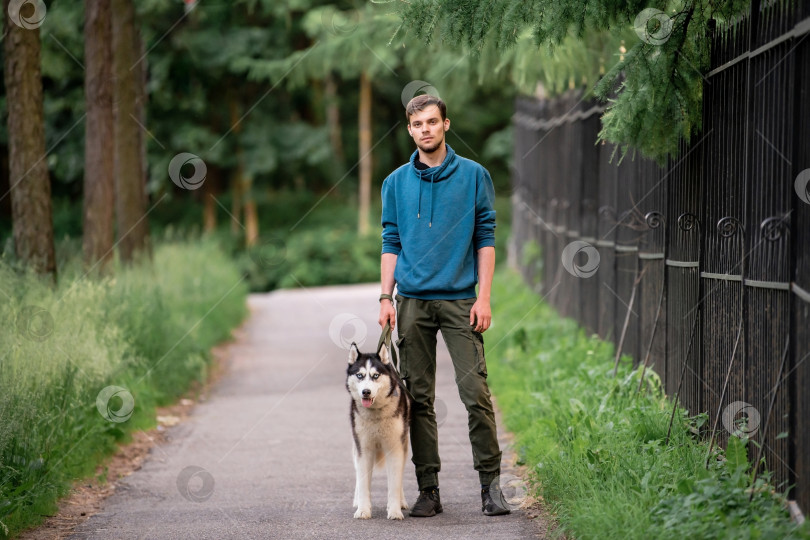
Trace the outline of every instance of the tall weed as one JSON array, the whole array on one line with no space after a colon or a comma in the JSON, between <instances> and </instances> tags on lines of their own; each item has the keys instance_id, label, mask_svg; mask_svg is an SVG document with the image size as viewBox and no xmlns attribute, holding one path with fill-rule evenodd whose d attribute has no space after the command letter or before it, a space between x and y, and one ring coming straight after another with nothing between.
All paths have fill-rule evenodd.
<instances>
[{"instance_id":1,"label":"tall weed","mask_svg":"<svg viewBox=\"0 0 810 540\"><path fill-rule=\"evenodd\" d=\"M230 331L244 318L247 287L235 266L211 240L192 244L169 238L156 247L153 259L127 269L117 264L110 278L92 279L84 276L79 263L66 263L56 288L0 260L0 293L5 297L0 305L4 331L0 335L0 533L0 537L20 531L54 511L57 498L65 493L73 479L92 474L96 464L134 429L154 425L154 406L170 402L187 390L191 381L205 378L211 347L229 336ZM102 415L96 403L102 390L110 386L120 386L134 398L133 414L126 420ZM109 411L122 411L126 394L117 394L106 402Z\"/></svg>"}]
</instances>

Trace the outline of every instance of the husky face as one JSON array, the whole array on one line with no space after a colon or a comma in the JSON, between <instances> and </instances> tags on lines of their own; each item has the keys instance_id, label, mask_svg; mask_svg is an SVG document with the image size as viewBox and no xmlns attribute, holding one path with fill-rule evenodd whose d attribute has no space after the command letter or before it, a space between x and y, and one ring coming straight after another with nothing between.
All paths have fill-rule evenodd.
<instances>
[{"instance_id":1,"label":"husky face","mask_svg":"<svg viewBox=\"0 0 810 540\"><path fill-rule=\"evenodd\" d=\"M346 387L355 402L363 407L368 409L375 408L375 403L378 398L391 396L397 385L391 375L391 365L389 355L386 347L382 346L376 354L360 353L355 343L351 343L350 350Z\"/></svg>"}]
</instances>

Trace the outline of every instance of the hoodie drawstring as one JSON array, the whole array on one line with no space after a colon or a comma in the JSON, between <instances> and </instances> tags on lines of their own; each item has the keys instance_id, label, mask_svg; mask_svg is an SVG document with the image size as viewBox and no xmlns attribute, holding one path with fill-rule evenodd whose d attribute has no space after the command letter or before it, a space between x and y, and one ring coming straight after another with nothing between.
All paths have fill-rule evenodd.
<instances>
[{"instance_id":1,"label":"hoodie drawstring","mask_svg":"<svg viewBox=\"0 0 810 540\"><path fill-rule=\"evenodd\" d=\"M434 179L435 175L431 175L431 187L429 195L429 228L432 228L432 221L433 209L432 204ZM421 202L422 182L423 184L422 175L422 170L417 170L419 175L419 189L418 200L417 219L421 219Z\"/></svg>"},{"instance_id":2,"label":"hoodie drawstring","mask_svg":"<svg viewBox=\"0 0 810 540\"><path fill-rule=\"evenodd\" d=\"M421 201L422 179L422 171L418 169L417 170L419 177L419 189L418 200L417 219L420 219L421 209Z\"/></svg>"},{"instance_id":3,"label":"hoodie drawstring","mask_svg":"<svg viewBox=\"0 0 810 540\"><path fill-rule=\"evenodd\" d=\"M431 175L431 183L429 199L429 228L432 228L432 223L433 207L432 208L433 191L434 181L435 175Z\"/></svg>"}]
</instances>

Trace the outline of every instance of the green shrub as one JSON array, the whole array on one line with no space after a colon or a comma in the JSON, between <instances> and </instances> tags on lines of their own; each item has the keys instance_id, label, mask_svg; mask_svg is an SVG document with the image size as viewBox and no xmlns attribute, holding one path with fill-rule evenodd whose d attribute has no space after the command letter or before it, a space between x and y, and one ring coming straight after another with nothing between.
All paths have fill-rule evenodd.
<instances>
[{"instance_id":1,"label":"green shrub","mask_svg":"<svg viewBox=\"0 0 810 540\"><path fill-rule=\"evenodd\" d=\"M345 205L339 209L333 208L334 203L324 204L302 221L300 226L290 231L290 226L263 232L257 247L246 251L239 247L233 247L233 254L240 268L244 273L252 291L267 291L275 289L369 282L377 282L380 277L381 227L373 227L371 233L361 237L356 232L356 210ZM496 231L496 254L498 263L505 262L511 215L509 197L501 197L496 200L498 225ZM220 234L220 239L226 245L233 240ZM372 211L372 221L376 223L380 213ZM288 219L293 219L295 215L287 215Z\"/></svg>"}]
</instances>

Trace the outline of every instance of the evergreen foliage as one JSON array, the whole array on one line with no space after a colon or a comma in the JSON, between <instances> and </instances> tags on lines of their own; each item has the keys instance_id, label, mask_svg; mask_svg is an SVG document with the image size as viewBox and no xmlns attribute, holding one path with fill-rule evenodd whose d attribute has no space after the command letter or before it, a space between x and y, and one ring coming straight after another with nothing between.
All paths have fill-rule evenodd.
<instances>
[{"instance_id":1,"label":"evergreen foliage","mask_svg":"<svg viewBox=\"0 0 810 540\"><path fill-rule=\"evenodd\" d=\"M373 141L381 143L373 153L373 194L387 173L406 161L414 147L404 128L401 95L404 87L412 80L429 81L449 104L452 127L447 140L460 154L481 161L488 137L507 135L514 87L495 76L481 82L476 57L407 38L390 42L401 22L393 6L380 6L361 0L235 0L231 2L200 2L186 14L181 1L139 0L136 5L147 67L147 139L148 189L152 202L161 201L148 216L156 230L194 215L200 223L202 201L210 198L204 189L188 192L176 189L166 173L170 160L181 151L199 155L209 169L205 187L216 186L219 222L229 227L234 176L242 161L244 175L252 180L250 196L259 204L289 190L329 193L352 206L356 205L357 120L359 75L364 69L373 84ZM84 2L53 0L41 30L46 144L54 198L56 237L81 235L80 216L84 157ZM342 162L335 157L327 121L325 80L331 76L337 87L336 103L345 155ZM500 153L490 153L485 161L500 192L508 190L511 149L498 146ZM10 209L7 198L0 201L0 245L10 250ZM0 149L7 149L4 91L0 88Z\"/></svg>"},{"instance_id":2,"label":"evergreen foliage","mask_svg":"<svg viewBox=\"0 0 810 540\"><path fill-rule=\"evenodd\" d=\"M600 138L620 144L625 152L632 147L660 162L676 154L680 137L689 140L701 126L703 74L708 66L710 20L726 21L744 12L750 3L746 0L676 0L672 1L566 0L519 1L515 0L414 0L397 3L403 24L401 32L412 31L417 37L451 46L457 44L483 59L478 66L482 74L492 71L492 59L500 57L504 60L497 66L524 91L539 81L552 95L573 87L581 87L608 103Z\"/></svg>"}]
</instances>

